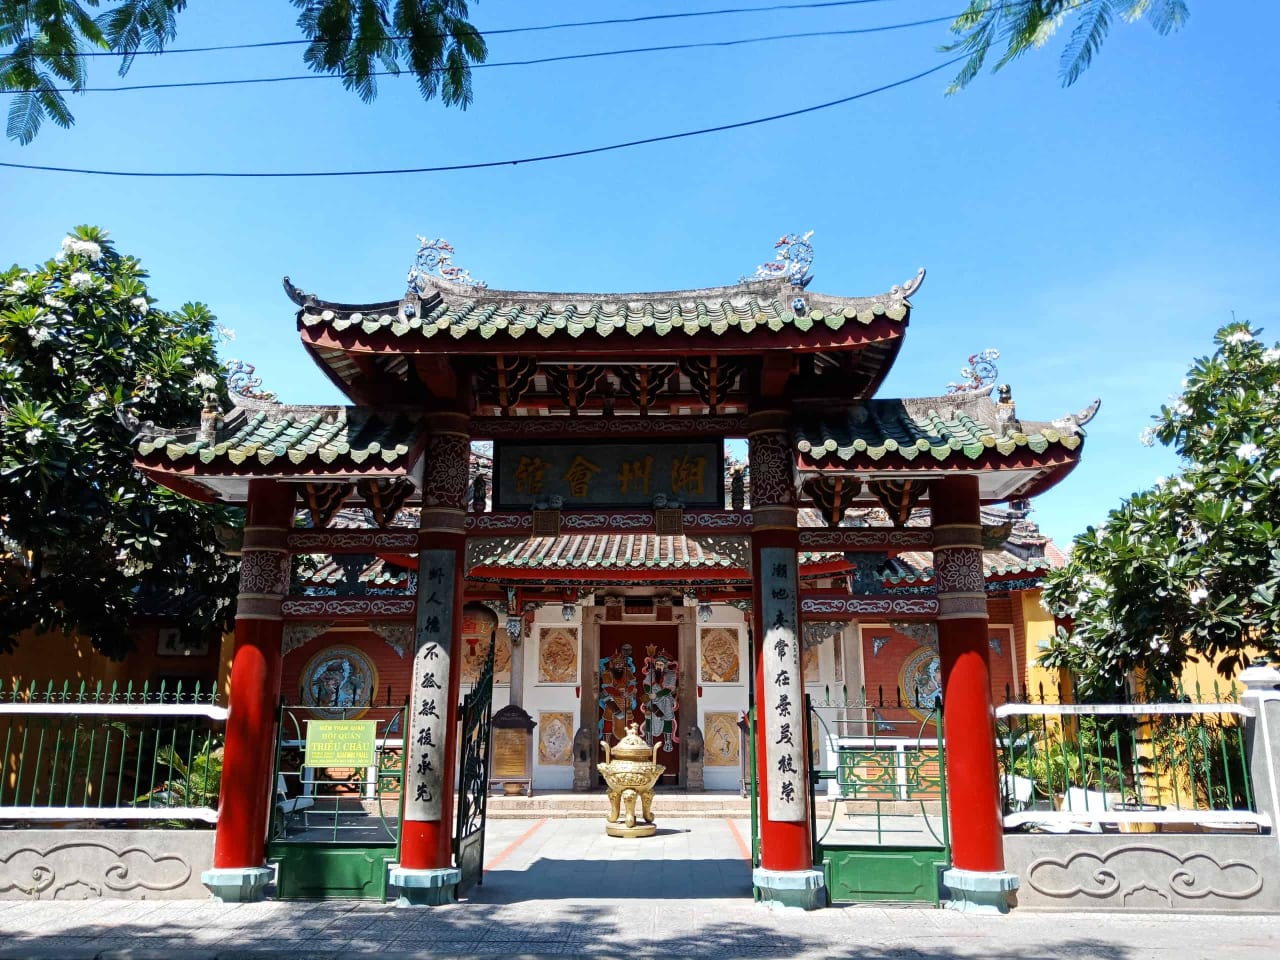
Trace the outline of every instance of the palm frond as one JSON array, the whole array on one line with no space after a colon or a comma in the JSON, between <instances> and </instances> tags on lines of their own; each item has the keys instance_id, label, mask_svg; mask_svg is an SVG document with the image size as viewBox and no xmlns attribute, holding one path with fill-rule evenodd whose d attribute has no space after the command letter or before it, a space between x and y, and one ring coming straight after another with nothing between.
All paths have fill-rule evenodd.
<instances>
[{"instance_id":1,"label":"palm frond","mask_svg":"<svg viewBox=\"0 0 1280 960\"><path fill-rule=\"evenodd\" d=\"M1061 63L1061 74L1064 86L1071 86L1088 67L1109 32L1113 11L1113 0L1086 0L1081 9L1081 16L1063 53Z\"/></svg>"}]
</instances>

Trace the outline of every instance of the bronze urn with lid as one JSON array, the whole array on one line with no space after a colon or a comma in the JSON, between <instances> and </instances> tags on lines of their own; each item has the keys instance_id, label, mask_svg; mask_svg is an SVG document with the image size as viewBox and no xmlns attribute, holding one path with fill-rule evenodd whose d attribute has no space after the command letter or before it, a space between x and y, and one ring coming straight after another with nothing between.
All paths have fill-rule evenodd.
<instances>
[{"instance_id":1,"label":"bronze urn with lid","mask_svg":"<svg viewBox=\"0 0 1280 960\"><path fill-rule=\"evenodd\" d=\"M640 737L637 723L627 726L627 735L611 748L607 741L600 741L605 753L605 761L598 768L607 783L610 808L605 829L610 836L625 837L641 837L654 835L656 830L651 811L655 784L664 771L664 765L655 761L661 743L656 743L651 747ZM641 803L640 823L637 823L636 808L637 798Z\"/></svg>"}]
</instances>

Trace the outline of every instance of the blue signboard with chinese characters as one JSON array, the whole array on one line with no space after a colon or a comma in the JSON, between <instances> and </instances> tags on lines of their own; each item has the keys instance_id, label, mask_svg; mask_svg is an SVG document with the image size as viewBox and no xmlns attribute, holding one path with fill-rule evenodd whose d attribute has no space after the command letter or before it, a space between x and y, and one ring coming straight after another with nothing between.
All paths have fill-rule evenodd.
<instances>
[{"instance_id":1,"label":"blue signboard with chinese characters","mask_svg":"<svg viewBox=\"0 0 1280 960\"><path fill-rule=\"evenodd\" d=\"M687 507L723 507L723 443L720 439L662 440L658 441L533 443L503 440L495 444L495 478L494 505L496 509L519 509L537 506L650 507L663 497Z\"/></svg>"}]
</instances>

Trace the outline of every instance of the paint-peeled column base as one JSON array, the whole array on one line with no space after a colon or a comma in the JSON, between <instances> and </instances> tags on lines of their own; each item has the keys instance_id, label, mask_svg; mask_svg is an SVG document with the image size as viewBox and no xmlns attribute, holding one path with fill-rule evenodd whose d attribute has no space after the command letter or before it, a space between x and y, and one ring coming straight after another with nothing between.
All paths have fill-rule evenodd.
<instances>
[{"instance_id":1,"label":"paint-peeled column base","mask_svg":"<svg viewBox=\"0 0 1280 960\"><path fill-rule=\"evenodd\" d=\"M945 899L943 904L945 908L972 913L1001 914L1008 913L1010 908L1010 896L1019 886L1019 876L1006 872L983 872L953 868L943 871L942 878Z\"/></svg>"},{"instance_id":2,"label":"paint-peeled column base","mask_svg":"<svg viewBox=\"0 0 1280 960\"><path fill-rule=\"evenodd\" d=\"M210 891L214 899L224 903L257 902L265 899L267 886L274 881L274 870L268 867L244 867L242 868L215 868L201 872L201 881Z\"/></svg>"},{"instance_id":3,"label":"paint-peeled column base","mask_svg":"<svg viewBox=\"0 0 1280 960\"><path fill-rule=\"evenodd\" d=\"M397 864L389 864L388 885L395 894L397 906L434 906L456 902L456 888L461 879L461 872L459 868L415 869L404 868Z\"/></svg>"},{"instance_id":4,"label":"paint-peeled column base","mask_svg":"<svg viewBox=\"0 0 1280 960\"><path fill-rule=\"evenodd\" d=\"M756 867L753 871L753 882L760 901L773 907L809 910L825 908L828 904L824 873L819 870L780 871Z\"/></svg>"}]
</instances>

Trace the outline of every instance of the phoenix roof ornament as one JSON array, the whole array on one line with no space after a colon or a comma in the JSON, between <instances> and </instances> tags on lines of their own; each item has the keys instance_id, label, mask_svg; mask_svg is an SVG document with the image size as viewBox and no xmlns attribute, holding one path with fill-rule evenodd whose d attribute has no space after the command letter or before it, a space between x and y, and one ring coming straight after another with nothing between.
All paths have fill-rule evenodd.
<instances>
[{"instance_id":1,"label":"phoenix roof ornament","mask_svg":"<svg viewBox=\"0 0 1280 960\"><path fill-rule=\"evenodd\" d=\"M811 230L802 235L794 234L783 235L774 245L777 252L773 261L759 265L754 275L740 278L742 282L763 279L787 279L794 288L804 289L812 279L809 272L814 256L814 250L810 240L815 231Z\"/></svg>"},{"instance_id":2,"label":"phoenix roof ornament","mask_svg":"<svg viewBox=\"0 0 1280 960\"><path fill-rule=\"evenodd\" d=\"M487 283L473 279L468 271L453 264L452 259L455 251L451 244L443 238L431 239L418 235L420 245L413 264L408 273L409 288L419 294L425 293L424 284L425 279L433 276L447 281L481 289L487 288Z\"/></svg>"}]
</instances>

